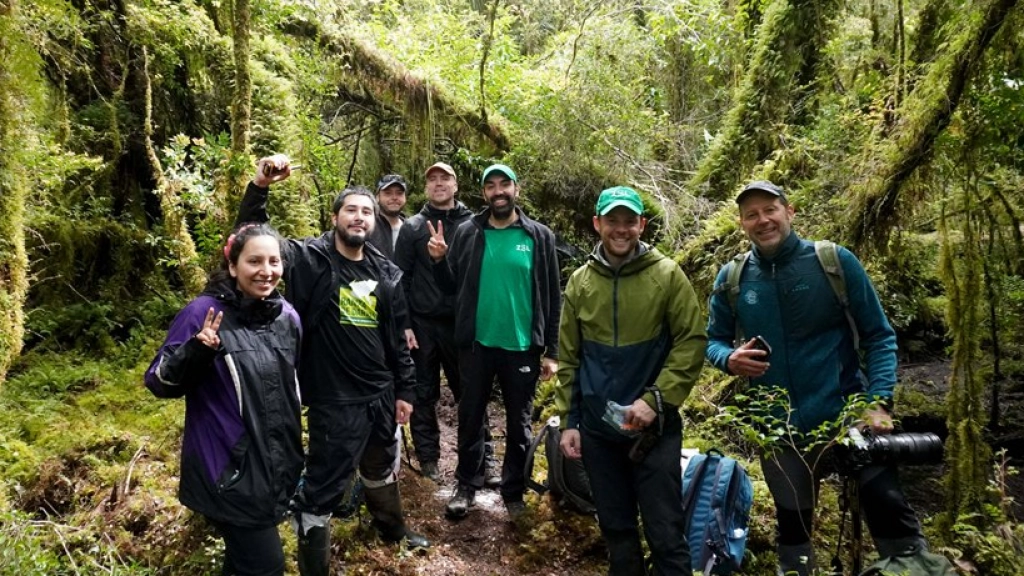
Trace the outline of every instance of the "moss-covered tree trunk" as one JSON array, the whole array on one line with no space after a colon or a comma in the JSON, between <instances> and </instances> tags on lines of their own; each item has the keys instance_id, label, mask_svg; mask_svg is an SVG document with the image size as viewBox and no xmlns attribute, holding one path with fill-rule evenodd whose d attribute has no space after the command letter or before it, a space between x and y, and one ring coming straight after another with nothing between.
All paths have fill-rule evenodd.
<instances>
[{"instance_id":1,"label":"moss-covered tree trunk","mask_svg":"<svg viewBox=\"0 0 1024 576\"><path fill-rule=\"evenodd\" d=\"M794 110L794 103L810 78L821 51L830 37L835 16L843 4L842 0L777 0L769 5L757 34L755 48L735 101L726 118L722 128L689 184L703 195L715 199L727 198L756 165L778 147L779 124L787 123Z\"/></svg>"},{"instance_id":2,"label":"moss-covered tree trunk","mask_svg":"<svg viewBox=\"0 0 1024 576\"><path fill-rule=\"evenodd\" d=\"M233 220L230 215L234 213L251 168L249 158L250 147L252 83L250 65L250 42L251 8L249 0L232 0L233 11L232 26L234 69L234 93L231 109L231 159L227 173L227 181L221 185L225 188L225 212L228 216L229 223Z\"/></svg>"},{"instance_id":3,"label":"moss-covered tree trunk","mask_svg":"<svg viewBox=\"0 0 1024 576\"><path fill-rule=\"evenodd\" d=\"M942 24L950 20L953 11L948 0L929 0L919 13L918 18L917 32L913 47L909 57L911 65L915 67L911 79L928 65L934 58L943 37Z\"/></svg>"},{"instance_id":4,"label":"moss-covered tree trunk","mask_svg":"<svg viewBox=\"0 0 1024 576\"><path fill-rule=\"evenodd\" d=\"M978 372L981 336L982 262L980 225L974 216L972 192L968 185L962 195L966 213L961 230L950 233L948 220L943 217L941 230L943 234L940 266L948 300L946 318L953 340L952 369L947 404L947 424L950 434L946 444L946 460L949 465L949 472L945 479L946 499L946 513L942 521L944 534L964 514L973 514L975 518L984 518L983 505L991 450L984 441L983 430L986 416L984 406L984 380Z\"/></svg>"},{"instance_id":5,"label":"moss-covered tree trunk","mask_svg":"<svg viewBox=\"0 0 1024 576\"><path fill-rule=\"evenodd\" d=\"M953 29L960 31L945 44L949 47L938 56L914 91L908 95L899 125L892 132L895 136L882 144L880 152L873 156L864 178L851 190L853 201L851 241L862 246L868 238L883 239L897 222L897 209L901 186L929 156L936 140L949 123L960 101L972 72L985 50L1018 0L989 0L970 4L958 15L959 20Z\"/></svg>"},{"instance_id":6,"label":"moss-covered tree trunk","mask_svg":"<svg viewBox=\"0 0 1024 576\"><path fill-rule=\"evenodd\" d=\"M232 152L236 154L248 154L251 126L251 102L252 84L249 60L250 56L250 26L251 12L249 0L234 0L233 31L233 46L235 90L231 113L232 131Z\"/></svg>"},{"instance_id":7,"label":"moss-covered tree trunk","mask_svg":"<svg viewBox=\"0 0 1024 576\"><path fill-rule=\"evenodd\" d=\"M28 287L28 262L25 247L24 229L25 207L28 191L24 166L25 132L29 112L23 85L35 81L24 77L36 74L33 64L26 58L24 40L17 24L18 0L0 0L0 383L4 380L11 363L21 351L24 328L23 307Z\"/></svg>"},{"instance_id":8,"label":"moss-covered tree trunk","mask_svg":"<svg viewBox=\"0 0 1024 576\"><path fill-rule=\"evenodd\" d=\"M153 133L152 104L152 85L148 69L148 52L144 46L142 53L142 77L144 84L145 111L144 122L145 148L148 162L160 201L166 235L169 239L174 258L178 265L178 272L188 292L193 295L198 294L205 285L206 275L197 263L198 259L196 248L187 226L186 219L181 207L178 195L179 190L164 177L160 161L152 141Z\"/></svg>"}]
</instances>

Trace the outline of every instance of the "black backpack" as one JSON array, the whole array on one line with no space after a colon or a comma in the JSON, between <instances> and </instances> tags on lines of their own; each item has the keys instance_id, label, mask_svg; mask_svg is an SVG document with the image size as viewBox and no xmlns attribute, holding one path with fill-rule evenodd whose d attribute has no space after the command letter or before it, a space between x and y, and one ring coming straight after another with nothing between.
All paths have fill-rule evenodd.
<instances>
[{"instance_id":1,"label":"black backpack","mask_svg":"<svg viewBox=\"0 0 1024 576\"><path fill-rule=\"evenodd\" d=\"M592 515L596 513L588 476L580 459L574 460L564 457L559 446L561 435L559 428L560 420L558 416L552 416L536 435L528 451L525 467L527 487L541 494L549 491L560 506L582 514ZM548 477L545 483L536 482L532 476L535 454L542 441L544 445L544 451L548 466Z\"/></svg>"}]
</instances>

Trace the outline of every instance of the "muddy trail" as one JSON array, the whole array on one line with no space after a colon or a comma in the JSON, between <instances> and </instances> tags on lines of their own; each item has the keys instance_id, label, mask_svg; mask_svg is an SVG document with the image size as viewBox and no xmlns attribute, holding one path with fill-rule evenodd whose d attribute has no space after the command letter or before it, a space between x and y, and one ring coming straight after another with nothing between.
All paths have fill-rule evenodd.
<instances>
[{"instance_id":1,"label":"muddy trail","mask_svg":"<svg viewBox=\"0 0 1024 576\"><path fill-rule=\"evenodd\" d=\"M360 519L341 521L342 526L334 530L352 538L348 542L335 543L332 550L332 569L338 573L371 575L484 576L534 575L547 576L603 574L606 570L605 550L594 519L561 509L547 496L527 492L527 513L516 523L510 521L497 489L485 489L477 493L476 505L467 518L457 521L444 518L445 505L454 492L457 457L456 407L449 391L445 388L438 409L441 432L440 484L418 475L418 463L413 455L411 465L404 446L400 480L408 525L432 541L431 549L411 552L381 542L373 536L365 512ZM505 423L500 401L492 401L489 410L492 430L499 462L504 449ZM406 429L406 445L411 449L411 439ZM539 464L536 476L544 479Z\"/></svg>"}]
</instances>

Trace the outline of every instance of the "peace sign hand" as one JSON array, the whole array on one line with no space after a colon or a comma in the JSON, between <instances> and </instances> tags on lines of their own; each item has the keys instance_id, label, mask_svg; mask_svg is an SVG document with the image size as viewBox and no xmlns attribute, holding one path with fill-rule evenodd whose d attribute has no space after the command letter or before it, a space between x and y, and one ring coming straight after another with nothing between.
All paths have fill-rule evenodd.
<instances>
[{"instance_id":1,"label":"peace sign hand","mask_svg":"<svg viewBox=\"0 0 1024 576\"><path fill-rule=\"evenodd\" d=\"M436 229L428 219L427 224L428 230L430 234L430 238L427 244L428 252L432 259L436 261L440 261L444 259L448 248L444 235L443 221L438 220Z\"/></svg>"},{"instance_id":2,"label":"peace sign hand","mask_svg":"<svg viewBox=\"0 0 1024 576\"><path fill-rule=\"evenodd\" d=\"M214 315L215 311L211 306L207 312L202 330L194 337L200 342L210 348L215 349L219 348L220 344L220 339L217 333L223 317L223 311L219 312Z\"/></svg>"}]
</instances>

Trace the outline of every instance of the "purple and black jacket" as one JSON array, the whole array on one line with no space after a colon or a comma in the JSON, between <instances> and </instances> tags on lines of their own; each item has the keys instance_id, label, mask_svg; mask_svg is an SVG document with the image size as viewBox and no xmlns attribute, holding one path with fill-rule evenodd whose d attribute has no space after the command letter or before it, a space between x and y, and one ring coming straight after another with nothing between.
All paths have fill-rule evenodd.
<instances>
[{"instance_id":1,"label":"purple and black jacket","mask_svg":"<svg viewBox=\"0 0 1024 576\"><path fill-rule=\"evenodd\" d=\"M283 518L303 465L299 392L296 371L301 335L300 321L294 309L276 292L265 300L244 299L233 287L227 283L210 286L175 317L165 341L145 375L145 385L159 398L185 397L186 406L179 499L186 506L216 521L243 527L264 527L276 524ZM225 313L218 332L222 345L215 351L193 337L201 330L209 308Z\"/></svg>"}]
</instances>

